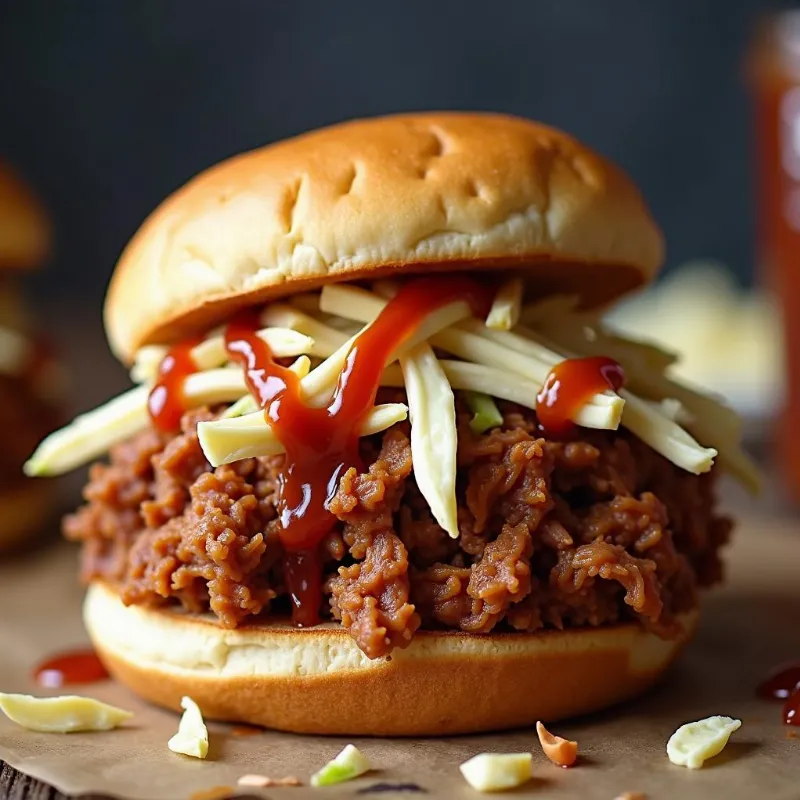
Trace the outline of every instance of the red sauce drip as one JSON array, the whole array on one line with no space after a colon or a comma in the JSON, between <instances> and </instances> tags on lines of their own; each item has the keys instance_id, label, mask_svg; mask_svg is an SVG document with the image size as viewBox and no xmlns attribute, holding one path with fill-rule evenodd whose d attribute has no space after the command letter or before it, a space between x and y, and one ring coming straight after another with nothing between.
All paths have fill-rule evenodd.
<instances>
[{"instance_id":1,"label":"red sauce drip","mask_svg":"<svg viewBox=\"0 0 800 800\"><path fill-rule=\"evenodd\" d=\"M69 685L97 682L107 679L109 675L99 658L92 650L82 650L62 653L45 661L36 667L34 671L34 679L38 685L48 688L58 688Z\"/></svg>"},{"instance_id":2,"label":"red sauce drip","mask_svg":"<svg viewBox=\"0 0 800 800\"><path fill-rule=\"evenodd\" d=\"M322 565L318 553L319 543L336 522L328 508L343 473L352 466L359 466L359 433L361 420L374 404L383 369L393 352L410 338L425 318L439 308L457 301L466 301L476 316L485 316L491 304L491 293L471 279L450 276L419 279L406 284L388 304L374 322L356 338L340 375L332 399L326 407L312 408L302 401L299 379L292 371L276 363L266 343L256 333L259 326L257 315L245 313L229 325L225 338L228 355L243 366L249 391L259 400L266 417L287 453L280 478L278 506L282 540L285 550L284 573L293 605L293 620L301 627L318 623L322 596Z\"/></svg>"},{"instance_id":3,"label":"red sauce drip","mask_svg":"<svg viewBox=\"0 0 800 800\"><path fill-rule=\"evenodd\" d=\"M173 432L179 430L181 418L186 409L183 388L186 377L198 371L190 351L199 343L200 339L193 339L173 346L161 362L157 380L149 395L148 406L150 417L155 427L164 432Z\"/></svg>"},{"instance_id":4,"label":"red sauce drip","mask_svg":"<svg viewBox=\"0 0 800 800\"><path fill-rule=\"evenodd\" d=\"M783 724L800 727L800 683L798 686L787 699L783 707Z\"/></svg>"},{"instance_id":5,"label":"red sauce drip","mask_svg":"<svg viewBox=\"0 0 800 800\"><path fill-rule=\"evenodd\" d=\"M540 425L546 433L558 436L570 433L575 426L571 419L594 394L603 392L609 389L617 391L624 385L625 377L623 369L619 363L608 357L592 357L586 358L567 359L555 365L548 375L537 397L537 417Z\"/></svg>"},{"instance_id":6,"label":"red sauce drip","mask_svg":"<svg viewBox=\"0 0 800 800\"><path fill-rule=\"evenodd\" d=\"M287 550L283 559L283 572L292 605L292 620L298 627L306 627L314 625L320 621L319 610L323 600L322 589L323 578L322 569L322 562L316 547L297 551ZM331 526L326 520L320 523L329 526L324 530L328 530Z\"/></svg>"},{"instance_id":7,"label":"red sauce drip","mask_svg":"<svg viewBox=\"0 0 800 800\"><path fill-rule=\"evenodd\" d=\"M758 695L766 699L785 700L800 688L800 662L783 666L768 676L757 688Z\"/></svg>"}]
</instances>

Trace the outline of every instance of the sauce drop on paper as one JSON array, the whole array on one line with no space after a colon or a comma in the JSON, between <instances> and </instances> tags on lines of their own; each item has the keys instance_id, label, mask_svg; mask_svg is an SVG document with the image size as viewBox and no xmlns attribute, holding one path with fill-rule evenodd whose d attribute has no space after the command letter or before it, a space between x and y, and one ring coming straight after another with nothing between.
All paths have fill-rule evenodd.
<instances>
[{"instance_id":1,"label":"sauce drop on paper","mask_svg":"<svg viewBox=\"0 0 800 800\"><path fill-rule=\"evenodd\" d=\"M300 380L294 372L276 362L267 344L257 334L259 326L257 314L247 311L230 323L224 337L229 357L243 367L248 390L259 400L268 422L287 453L280 477L278 512L281 523L280 536L286 552L283 570L293 608L293 620L299 627L317 624L322 600L322 569L318 545L336 522L328 509L342 476L350 467L360 466L359 435L361 420L374 404L383 369L390 356L412 336L426 317L440 308L460 300L468 303L476 317L485 317L491 304L491 292L467 277L439 276L410 281L391 299L372 323L355 338L328 406L317 408L306 405L302 396Z\"/></svg>"},{"instance_id":2,"label":"sauce drop on paper","mask_svg":"<svg viewBox=\"0 0 800 800\"><path fill-rule=\"evenodd\" d=\"M784 724L793 726L800 727L800 686L789 697L786 701L783 708L783 720Z\"/></svg>"},{"instance_id":3,"label":"sauce drop on paper","mask_svg":"<svg viewBox=\"0 0 800 800\"><path fill-rule=\"evenodd\" d=\"M758 687L757 692L759 696L768 699L788 699L793 692L800 687L800 662L783 666L768 676Z\"/></svg>"},{"instance_id":4,"label":"sauce drop on paper","mask_svg":"<svg viewBox=\"0 0 800 800\"><path fill-rule=\"evenodd\" d=\"M784 701L782 713L784 724L800 727L800 662L795 662L781 667L766 678L758 687L757 692L759 696L768 699Z\"/></svg>"},{"instance_id":5,"label":"sauce drop on paper","mask_svg":"<svg viewBox=\"0 0 800 800\"><path fill-rule=\"evenodd\" d=\"M108 672L94 651L89 649L85 650L63 652L48 659L35 667L33 675L36 682L39 686L49 688L58 688L71 685L98 682L109 678Z\"/></svg>"},{"instance_id":6,"label":"sauce drop on paper","mask_svg":"<svg viewBox=\"0 0 800 800\"><path fill-rule=\"evenodd\" d=\"M624 385L625 375L621 365L612 358L598 357L567 359L555 365L548 375L537 397L537 417L540 425L548 433L554 435L566 435L575 427L572 419L579 410L593 395L610 389L616 392Z\"/></svg>"}]
</instances>

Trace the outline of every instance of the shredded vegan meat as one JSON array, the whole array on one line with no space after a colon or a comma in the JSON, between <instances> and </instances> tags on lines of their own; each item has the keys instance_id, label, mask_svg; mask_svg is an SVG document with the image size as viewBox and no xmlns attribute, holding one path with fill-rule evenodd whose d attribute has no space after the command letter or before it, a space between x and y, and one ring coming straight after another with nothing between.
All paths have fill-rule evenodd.
<instances>
[{"instance_id":1,"label":"shredded vegan meat","mask_svg":"<svg viewBox=\"0 0 800 800\"><path fill-rule=\"evenodd\" d=\"M420 624L420 618L410 601L409 553L394 529L394 520L412 469L410 442L405 432L397 427L386 433L378 458L364 475L351 468L341 479L338 491L329 509L343 523L342 537L355 561L351 566L343 566L327 583L333 617L340 620L368 656L377 657L397 646L406 646Z\"/></svg>"},{"instance_id":2,"label":"shredded vegan meat","mask_svg":"<svg viewBox=\"0 0 800 800\"><path fill-rule=\"evenodd\" d=\"M731 522L714 511L714 474L691 476L628 433L578 429L575 441L551 441L538 434L534 412L504 404L504 426L478 436L468 428L469 414L459 400L458 493L460 538L453 540L436 524L415 483L407 423L362 441L363 468L346 471L329 508L340 522L321 544L330 617L340 621L367 655L375 659L407 645L418 629L456 629L472 633L594 626L632 619L664 638L680 632L679 613L695 607L697 588L721 579L719 550L728 538ZM282 457L249 459L212 469L203 457L195 430L197 421L215 416L207 408L184 415L180 434L171 437L151 429L112 450L109 464L94 465L84 494L87 504L65 520L65 536L83 542L82 579L100 578L117 585L126 604L178 604L193 611L211 610L225 627L233 627L257 615L286 615L289 607L281 571L282 548L275 506Z\"/></svg>"}]
</instances>

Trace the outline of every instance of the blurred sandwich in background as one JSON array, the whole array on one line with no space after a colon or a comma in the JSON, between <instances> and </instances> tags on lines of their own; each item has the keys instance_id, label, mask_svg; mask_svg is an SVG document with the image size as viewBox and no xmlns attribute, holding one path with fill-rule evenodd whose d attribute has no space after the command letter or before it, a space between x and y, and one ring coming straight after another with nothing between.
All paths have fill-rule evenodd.
<instances>
[{"instance_id":1,"label":"blurred sandwich in background","mask_svg":"<svg viewBox=\"0 0 800 800\"><path fill-rule=\"evenodd\" d=\"M45 211L32 191L11 168L0 162L0 424L2 428L2 446L0 450L0 552L22 545L45 525L53 513L54 488L46 482L24 477L21 468L31 448L60 419L64 384L63 371L53 356L52 348L37 329L23 297L20 284L26 275L45 261L51 249L51 226Z\"/></svg>"}]
</instances>

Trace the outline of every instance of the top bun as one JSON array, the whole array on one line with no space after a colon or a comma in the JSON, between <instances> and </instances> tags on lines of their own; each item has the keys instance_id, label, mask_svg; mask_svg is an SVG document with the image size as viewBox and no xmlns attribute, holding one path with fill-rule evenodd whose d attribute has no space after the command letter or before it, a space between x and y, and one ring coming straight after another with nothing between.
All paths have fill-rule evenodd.
<instances>
[{"instance_id":1,"label":"top bun","mask_svg":"<svg viewBox=\"0 0 800 800\"><path fill-rule=\"evenodd\" d=\"M0 162L0 269L25 269L39 266L45 259L49 253L51 241L51 230L47 216L39 201L30 189L13 170Z\"/></svg>"},{"instance_id":2,"label":"top bun","mask_svg":"<svg viewBox=\"0 0 800 800\"><path fill-rule=\"evenodd\" d=\"M619 168L558 130L511 116L468 113L421 113L353 121L313 132L232 158L199 175L161 204L133 238L118 263L106 301L106 326L113 351L127 362L143 344L172 341L218 324L238 309L333 281L434 270L521 269L534 280L537 293L565 290L580 294L587 305L600 305L652 279L663 258L662 238L635 186Z\"/></svg>"}]
</instances>

